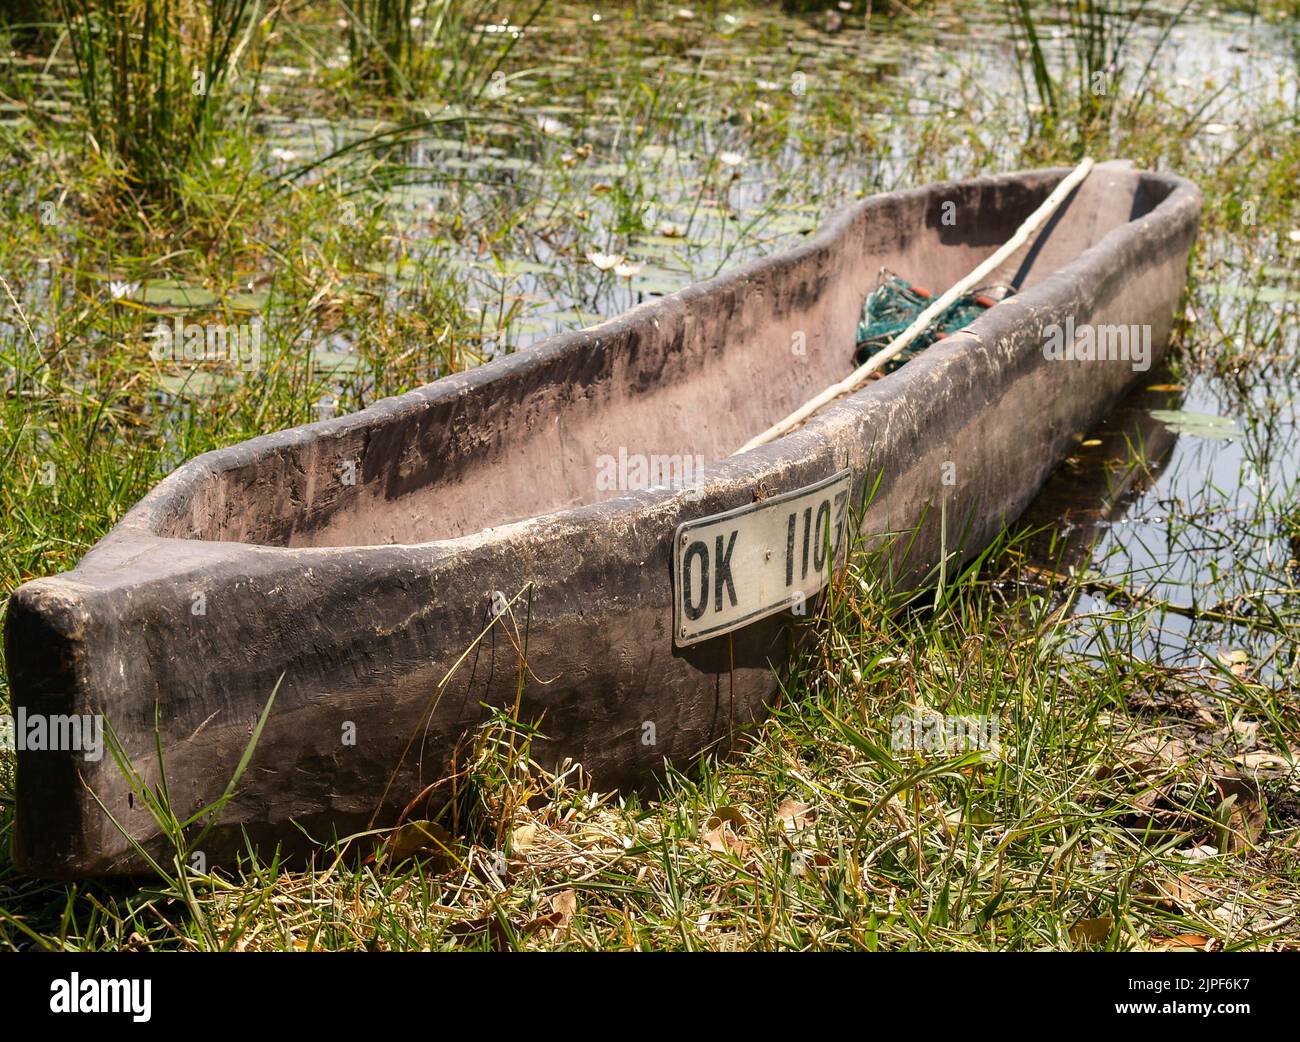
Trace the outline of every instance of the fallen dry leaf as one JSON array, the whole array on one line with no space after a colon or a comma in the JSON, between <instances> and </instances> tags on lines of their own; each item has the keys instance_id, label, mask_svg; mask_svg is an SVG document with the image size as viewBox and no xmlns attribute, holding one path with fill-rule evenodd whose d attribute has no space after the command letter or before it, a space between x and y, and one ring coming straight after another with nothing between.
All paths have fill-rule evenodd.
<instances>
[{"instance_id":1,"label":"fallen dry leaf","mask_svg":"<svg viewBox=\"0 0 1300 1042\"><path fill-rule=\"evenodd\" d=\"M576 912L577 906L577 900L576 891L572 889L567 889L554 895L551 899L551 914L558 917L560 926L567 926Z\"/></svg>"},{"instance_id":2,"label":"fallen dry leaf","mask_svg":"<svg viewBox=\"0 0 1300 1042\"><path fill-rule=\"evenodd\" d=\"M1261 769L1289 769L1291 765L1283 756L1267 751L1254 751L1232 757L1232 762L1247 768Z\"/></svg>"},{"instance_id":3,"label":"fallen dry leaf","mask_svg":"<svg viewBox=\"0 0 1300 1042\"><path fill-rule=\"evenodd\" d=\"M1147 733L1124 746L1124 750L1135 758L1134 766L1142 766L1153 768L1164 766L1176 766L1186 763L1193 758L1192 754L1186 742L1165 732L1156 731Z\"/></svg>"},{"instance_id":4,"label":"fallen dry leaf","mask_svg":"<svg viewBox=\"0 0 1300 1042\"><path fill-rule=\"evenodd\" d=\"M1103 943L1111 934L1114 920L1111 916L1100 917L1080 920L1071 927L1069 931L1072 942L1077 946L1091 945Z\"/></svg>"},{"instance_id":5,"label":"fallen dry leaf","mask_svg":"<svg viewBox=\"0 0 1300 1042\"><path fill-rule=\"evenodd\" d=\"M734 806L726 805L716 809L706 824L706 828L713 829L724 823L730 824L734 828L738 830L747 827L748 822L741 810Z\"/></svg>"},{"instance_id":6,"label":"fallen dry leaf","mask_svg":"<svg viewBox=\"0 0 1300 1042\"><path fill-rule=\"evenodd\" d=\"M453 859L454 839L446 829L432 821L419 820L404 823L388 838L383 851L383 859L390 866L417 856L422 856L448 863Z\"/></svg>"},{"instance_id":7,"label":"fallen dry leaf","mask_svg":"<svg viewBox=\"0 0 1300 1042\"><path fill-rule=\"evenodd\" d=\"M1259 721L1250 721L1233 718L1223 730L1224 735L1237 738L1237 747L1245 752L1251 750L1257 745L1259 738Z\"/></svg>"},{"instance_id":8,"label":"fallen dry leaf","mask_svg":"<svg viewBox=\"0 0 1300 1042\"><path fill-rule=\"evenodd\" d=\"M786 832L792 832L803 828L815 819L815 812L810 805L791 799L782 802L777 809L776 816Z\"/></svg>"},{"instance_id":9,"label":"fallen dry leaf","mask_svg":"<svg viewBox=\"0 0 1300 1042\"><path fill-rule=\"evenodd\" d=\"M563 930L568 928L576 912L577 906L576 890L566 889L555 894L547 901L548 911L528 922L524 930L531 933L542 929Z\"/></svg>"},{"instance_id":10,"label":"fallen dry leaf","mask_svg":"<svg viewBox=\"0 0 1300 1042\"><path fill-rule=\"evenodd\" d=\"M1198 902L1206 900L1212 896L1209 891L1200 886L1188 875L1181 874L1176 876L1164 876L1141 884L1139 892L1152 904L1165 910L1175 910L1183 912L1192 912Z\"/></svg>"},{"instance_id":11,"label":"fallen dry leaf","mask_svg":"<svg viewBox=\"0 0 1300 1042\"><path fill-rule=\"evenodd\" d=\"M717 827L709 829L701 834L701 841L710 850L721 853L731 852L743 857L750 849L748 844L738 837L732 829L729 823L722 823Z\"/></svg>"},{"instance_id":12,"label":"fallen dry leaf","mask_svg":"<svg viewBox=\"0 0 1300 1042\"><path fill-rule=\"evenodd\" d=\"M1192 933L1185 933L1169 937L1158 937L1149 939L1152 945L1165 949L1183 949L1204 951L1210 943L1210 939L1207 935Z\"/></svg>"},{"instance_id":13,"label":"fallen dry leaf","mask_svg":"<svg viewBox=\"0 0 1300 1042\"><path fill-rule=\"evenodd\" d=\"M1215 776L1212 780L1222 799L1220 807L1227 810L1226 827L1223 846L1230 850L1250 849L1264 832L1267 821L1267 814L1264 800L1258 784L1250 778L1238 775Z\"/></svg>"},{"instance_id":14,"label":"fallen dry leaf","mask_svg":"<svg viewBox=\"0 0 1300 1042\"><path fill-rule=\"evenodd\" d=\"M726 805L716 809L713 815L705 822L701 834L701 842L709 849L720 853L732 852L743 857L750 849L749 845L740 838L739 833L748 826L748 822L741 810L734 806Z\"/></svg>"}]
</instances>

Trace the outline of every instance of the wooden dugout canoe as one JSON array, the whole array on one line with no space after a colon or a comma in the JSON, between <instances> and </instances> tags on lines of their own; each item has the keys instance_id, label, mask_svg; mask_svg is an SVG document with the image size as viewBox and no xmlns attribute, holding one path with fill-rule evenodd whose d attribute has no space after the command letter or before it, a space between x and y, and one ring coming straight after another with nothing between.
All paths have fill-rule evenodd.
<instances>
[{"instance_id":1,"label":"wooden dugout canoe","mask_svg":"<svg viewBox=\"0 0 1300 1042\"><path fill-rule=\"evenodd\" d=\"M70 572L23 585L8 603L6 649L15 715L103 714L146 781L156 783L155 710L173 808L185 816L221 795L271 691L284 680L239 792L203 845L212 865L251 840L295 849L311 836L343 835L392 820L411 796L445 774L455 744L495 706L515 703L519 655L500 622L475 646L498 604L532 585L521 720L541 720L540 756L581 761L600 785L619 784L693 755L733 727L761 716L786 656L790 612L754 615L725 637L707 636L708 611L756 604L739 567L709 578L698 548L727 553L701 518L744 510L778 537L788 517L821 508L815 495L847 489L866 535L917 528L904 574L917 581L944 551L939 517L963 518L969 551L1016 518L1071 446L1140 375L1128 360L1048 361L1043 346L1049 324L1149 326L1154 365L1164 351L1179 302L1200 211L1199 190L1182 178L1102 163L1033 242L992 281L1015 283L1019 292L895 372L825 409L795 433L736 456L738 446L853 369L855 323L882 267L933 290L951 285L1006 240L1068 171L1041 169L876 196L853 205L803 243L585 330L567 334L348 416L264 436L190 460L158 485ZM60 877L138 872L144 864L103 808L148 849L162 849L160 833L109 754L19 751L14 861L28 873ZM610 461L659 454L706 460L699 486L619 490L597 480ZM801 551L799 533L774 548L777 561ZM685 565L679 527L696 554Z\"/></svg>"}]
</instances>

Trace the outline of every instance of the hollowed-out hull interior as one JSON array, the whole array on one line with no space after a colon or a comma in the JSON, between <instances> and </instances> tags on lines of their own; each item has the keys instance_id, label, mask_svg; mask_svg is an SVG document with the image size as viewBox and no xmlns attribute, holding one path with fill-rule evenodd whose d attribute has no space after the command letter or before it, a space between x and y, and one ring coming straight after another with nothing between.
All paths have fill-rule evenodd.
<instances>
[{"instance_id":1,"label":"hollowed-out hull interior","mask_svg":"<svg viewBox=\"0 0 1300 1042\"><path fill-rule=\"evenodd\" d=\"M367 413L307 429L295 437L254 441L231 465L198 468L155 526L159 535L290 547L419 543L454 537L624 493L605 479L620 458L676 457L681 463L719 460L853 369L858 314L884 268L936 294L954 283L1005 242L1059 181L1060 171L944 186L872 199L830 234L740 273L649 304L596 328L554 339L506 362L382 404ZM987 281L1024 291L1063 266L1114 228L1156 207L1168 188L1130 170L1099 166L1042 234Z\"/></svg>"}]
</instances>

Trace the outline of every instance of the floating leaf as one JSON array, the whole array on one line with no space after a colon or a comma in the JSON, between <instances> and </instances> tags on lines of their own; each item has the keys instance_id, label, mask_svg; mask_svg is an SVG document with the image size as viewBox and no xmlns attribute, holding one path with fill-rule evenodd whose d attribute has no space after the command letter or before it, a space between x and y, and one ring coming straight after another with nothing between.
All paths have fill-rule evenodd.
<instances>
[{"instance_id":1,"label":"floating leaf","mask_svg":"<svg viewBox=\"0 0 1300 1042\"><path fill-rule=\"evenodd\" d=\"M150 281L136 297L141 303L178 308L201 308L210 307L217 303L217 296L203 287L190 285L172 280Z\"/></svg>"},{"instance_id":2,"label":"floating leaf","mask_svg":"<svg viewBox=\"0 0 1300 1042\"><path fill-rule=\"evenodd\" d=\"M548 274L553 270L551 266L544 263L522 259L502 258L495 261L495 267L503 274L513 275L534 274Z\"/></svg>"},{"instance_id":3,"label":"floating leaf","mask_svg":"<svg viewBox=\"0 0 1300 1042\"><path fill-rule=\"evenodd\" d=\"M231 376L202 370L196 370L180 374L160 374L156 379L161 389L173 395L195 398L208 397L223 389L233 387L237 381Z\"/></svg>"},{"instance_id":4,"label":"floating leaf","mask_svg":"<svg viewBox=\"0 0 1300 1042\"><path fill-rule=\"evenodd\" d=\"M1231 440L1241 436L1241 431L1234 420L1230 418L1181 410L1150 410L1150 415L1163 424L1172 432L1214 440Z\"/></svg>"},{"instance_id":5,"label":"floating leaf","mask_svg":"<svg viewBox=\"0 0 1300 1042\"><path fill-rule=\"evenodd\" d=\"M315 368L319 372L327 372L337 374L344 374L362 371L365 365L364 360L355 354L350 352L319 350L314 352L312 357Z\"/></svg>"},{"instance_id":6,"label":"floating leaf","mask_svg":"<svg viewBox=\"0 0 1300 1042\"><path fill-rule=\"evenodd\" d=\"M1263 286L1248 284L1239 285L1230 283L1217 283L1205 283L1205 289L1214 291L1218 295L1265 303L1294 302L1300 301L1300 291L1277 286Z\"/></svg>"},{"instance_id":7,"label":"floating leaf","mask_svg":"<svg viewBox=\"0 0 1300 1042\"><path fill-rule=\"evenodd\" d=\"M269 292L263 291L255 291L253 292L241 292L229 294L226 298L226 303L232 310L254 312L263 310L269 302Z\"/></svg>"}]
</instances>

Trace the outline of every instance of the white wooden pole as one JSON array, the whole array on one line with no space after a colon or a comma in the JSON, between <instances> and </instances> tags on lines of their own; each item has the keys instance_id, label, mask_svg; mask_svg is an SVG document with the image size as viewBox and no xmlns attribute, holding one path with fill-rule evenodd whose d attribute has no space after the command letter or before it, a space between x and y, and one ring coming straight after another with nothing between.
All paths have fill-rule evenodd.
<instances>
[{"instance_id":1,"label":"white wooden pole","mask_svg":"<svg viewBox=\"0 0 1300 1042\"><path fill-rule=\"evenodd\" d=\"M1085 158L1020 226L1010 239L994 253L930 304L907 329L843 380L834 384L764 431L752 438L732 455L738 454L768 443L793 431L812 415L831 402L858 389L866 382L868 376L901 352L928 328L948 307L1000 266L1055 212L1074 189L1088 176L1094 165L1092 158Z\"/></svg>"}]
</instances>

